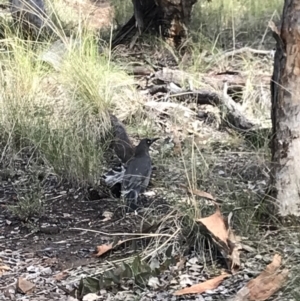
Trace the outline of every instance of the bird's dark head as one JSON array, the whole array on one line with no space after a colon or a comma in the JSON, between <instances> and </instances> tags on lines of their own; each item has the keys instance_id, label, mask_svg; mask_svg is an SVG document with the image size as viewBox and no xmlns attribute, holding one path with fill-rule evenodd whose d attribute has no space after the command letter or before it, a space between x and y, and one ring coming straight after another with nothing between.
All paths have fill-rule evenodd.
<instances>
[{"instance_id":1,"label":"bird's dark head","mask_svg":"<svg viewBox=\"0 0 300 301\"><path fill-rule=\"evenodd\" d=\"M148 152L149 149L152 144L160 138L151 138L153 139L147 138L145 138L140 141L140 142L137 146L135 152L135 154L137 154L141 152Z\"/></svg>"},{"instance_id":2,"label":"bird's dark head","mask_svg":"<svg viewBox=\"0 0 300 301\"><path fill-rule=\"evenodd\" d=\"M146 141L146 143L148 146L149 147L156 141L160 138L152 138L154 139L144 138L146 139L142 139Z\"/></svg>"}]
</instances>

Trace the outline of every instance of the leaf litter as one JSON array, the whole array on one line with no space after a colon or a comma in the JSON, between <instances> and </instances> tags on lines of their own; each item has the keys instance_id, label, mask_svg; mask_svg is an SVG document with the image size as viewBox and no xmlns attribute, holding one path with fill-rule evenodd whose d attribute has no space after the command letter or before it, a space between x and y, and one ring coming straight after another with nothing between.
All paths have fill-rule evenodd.
<instances>
[{"instance_id":1,"label":"leaf litter","mask_svg":"<svg viewBox=\"0 0 300 301\"><path fill-rule=\"evenodd\" d=\"M120 240L116 243L113 243L101 245L96 247L96 250L94 254L92 254L96 257L99 257L116 247L119 246L125 242L125 241Z\"/></svg>"},{"instance_id":2,"label":"leaf litter","mask_svg":"<svg viewBox=\"0 0 300 301\"><path fill-rule=\"evenodd\" d=\"M226 278L230 276L229 274L225 273L223 274L218 276L214 278L208 280L204 282L182 289L175 292L174 295L177 296L188 294L200 294L208 290L212 290L218 287L222 281Z\"/></svg>"},{"instance_id":3,"label":"leaf litter","mask_svg":"<svg viewBox=\"0 0 300 301\"><path fill-rule=\"evenodd\" d=\"M10 267L6 265L0 265L0 276L5 272L10 270Z\"/></svg>"},{"instance_id":4,"label":"leaf litter","mask_svg":"<svg viewBox=\"0 0 300 301\"><path fill-rule=\"evenodd\" d=\"M255 301L263 301L268 299L278 291L285 283L287 279L289 274L289 270L287 269L280 270L281 262L282 258L279 254L275 254L271 263L255 278L251 280L237 293L235 297L230 299L230 301L242 301L246 300Z\"/></svg>"},{"instance_id":5,"label":"leaf litter","mask_svg":"<svg viewBox=\"0 0 300 301\"><path fill-rule=\"evenodd\" d=\"M260 301L267 300L271 296L283 286L289 274L289 270L287 269L280 271L281 259L281 255L275 254L273 260L259 276L249 282L247 286L250 292L250 300L255 300Z\"/></svg>"}]
</instances>

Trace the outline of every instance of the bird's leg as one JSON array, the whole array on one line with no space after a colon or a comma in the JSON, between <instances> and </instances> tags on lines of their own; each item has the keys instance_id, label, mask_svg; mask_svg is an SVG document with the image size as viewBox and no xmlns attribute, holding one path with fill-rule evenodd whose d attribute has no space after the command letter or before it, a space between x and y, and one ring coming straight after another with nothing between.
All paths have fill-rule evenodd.
<instances>
[{"instance_id":1,"label":"bird's leg","mask_svg":"<svg viewBox=\"0 0 300 301\"><path fill-rule=\"evenodd\" d=\"M127 202L127 208L126 206L127 212L131 212L136 210L139 206L138 205L138 197L139 193L136 191L133 192L135 193L134 197L126 200Z\"/></svg>"},{"instance_id":2,"label":"bird's leg","mask_svg":"<svg viewBox=\"0 0 300 301\"><path fill-rule=\"evenodd\" d=\"M139 208L139 207L136 202L132 201L128 201L127 204L126 208L126 212L132 212Z\"/></svg>"}]
</instances>

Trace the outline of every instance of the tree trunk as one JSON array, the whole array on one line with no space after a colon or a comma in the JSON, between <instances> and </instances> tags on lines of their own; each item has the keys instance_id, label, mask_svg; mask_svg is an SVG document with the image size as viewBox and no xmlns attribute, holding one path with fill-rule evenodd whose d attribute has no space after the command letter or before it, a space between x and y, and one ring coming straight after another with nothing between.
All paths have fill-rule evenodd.
<instances>
[{"instance_id":1,"label":"tree trunk","mask_svg":"<svg viewBox=\"0 0 300 301\"><path fill-rule=\"evenodd\" d=\"M272 104L272 109L271 113L273 130L273 137L271 142L272 154L271 185L271 193L275 200L276 205L278 205L278 213L282 216L293 215L300 216L300 0L285 0L282 18L282 22L280 30L274 31L274 36L277 41L273 75L271 84Z\"/></svg>"},{"instance_id":2,"label":"tree trunk","mask_svg":"<svg viewBox=\"0 0 300 301\"><path fill-rule=\"evenodd\" d=\"M192 9L197 0L132 0L134 7L134 14L130 19L120 30L113 39L112 47L129 42L133 45L141 33L147 33L159 35L166 39L168 43L177 48L187 36L187 26L190 20Z\"/></svg>"}]
</instances>

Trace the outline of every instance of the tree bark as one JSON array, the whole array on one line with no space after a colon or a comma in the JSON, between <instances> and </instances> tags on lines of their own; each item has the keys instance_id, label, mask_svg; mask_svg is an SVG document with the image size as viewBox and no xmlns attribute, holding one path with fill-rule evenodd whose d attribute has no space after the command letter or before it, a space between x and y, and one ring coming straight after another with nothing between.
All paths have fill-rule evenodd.
<instances>
[{"instance_id":1,"label":"tree bark","mask_svg":"<svg viewBox=\"0 0 300 301\"><path fill-rule=\"evenodd\" d=\"M274 69L271 84L272 106L271 114L273 130L273 137L271 142L272 156L271 181L271 195L275 198L275 203L278 207L278 213L282 216L293 215L300 216L300 0L285 0L280 31L273 31L277 43L274 64Z\"/></svg>"},{"instance_id":2,"label":"tree bark","mask_svg":"<svg viewBox=\"0 0 300 301\"><path fill-rule=\"evenodd\" d=\"M113 39L112 44L113 48L120 44L129 43L134 44L140 34L145 33L160 35L167 40L167 42L173 46L178 47L187 36L187 26L190 20L193 6L198 0L132 0L134 7L134 14L130 19L118 32Z\"/></svg>"}]
</instances>

